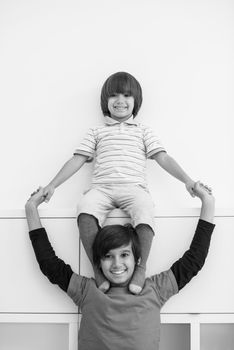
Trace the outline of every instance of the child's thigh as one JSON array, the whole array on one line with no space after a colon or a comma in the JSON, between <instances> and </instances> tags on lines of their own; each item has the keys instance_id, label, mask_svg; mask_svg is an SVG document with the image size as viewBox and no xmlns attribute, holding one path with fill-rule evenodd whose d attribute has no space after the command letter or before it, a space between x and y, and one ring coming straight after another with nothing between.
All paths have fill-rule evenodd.
<instances>
[{"instance_id":1,"label":"child's thigh","mask_svg":"<svg viewBox=\"0 0 234 350\"><path fill-rule=\"evenodd\" d=\"M87 214L92 215L98 219L100 227L101 226L102 226L104 222L109 211L113 209L114 207L110 197L107 191L94 187L96 188L92 188L86 192L78 205L78 215L82 213L86 213Z\"/></svg>"},{"instance_id":2,"label":"child's thigh","mask_svg":"<svg viewBox=\"0 0 234 350\"><path fill-rule=\"evenodd\" d=\"M144 223L150 225L153 229L154 225L154 220L155 208L154 203L151 196L149 192L139 186L131 186L126 189L121 193L120 198L120 208L126 211L131 217L133 226L135 227L139 224Z\"/></svg>"}]
</instances>

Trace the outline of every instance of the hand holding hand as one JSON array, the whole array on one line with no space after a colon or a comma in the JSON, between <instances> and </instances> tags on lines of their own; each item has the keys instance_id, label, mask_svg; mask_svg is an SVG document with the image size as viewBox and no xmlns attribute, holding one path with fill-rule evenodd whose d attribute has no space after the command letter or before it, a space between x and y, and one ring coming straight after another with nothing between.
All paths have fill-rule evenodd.
<instances>
[{"instance_id":1,"label":"hand holding hand","mask_svg":"<svg viewBox=\"0 0 234 350\"><path fill-rule=\"evenodd\" d=\"M200 215L200 219L204 220L208 222L213 223L214 219L215 207L215 199L213 195L212 196L212 192L211 188L206 185L203 184L199 181L195 183L194 190L194 194L199 198L200 198L202 204L201 209Z\"/></svg>"},{"instance_id":2,"label":"hand holding hand","mask_svg":"<svg viewBox=\"0 0 234 350\"><path fill-rule=\"evenodd\" d=\"M212 196L212 190L209 186L205 185L199 181L197 181L194 186L194 187L193 191L195 196L200 197L198 198L203 199L207 197Z\"/></svg>"},{"instance_id":3,"label":"hand holding hand","mask_svg":"<svg viewBox=\"0 0 234 350\"><path fill-rule=\"evenodd\" d=\"M43 194L43 188L41 187L39 187L36 191L32 193L26 204L26 208L29 207L27 208L33 207L37 208L39 205L45 201L45 196Z\"/></svg>"},{"instance_id":4,"label":"hand holding hand","mask_svg":"<svg viewBox=\"0 0 234 350\"><path fill-rule=\"evenodd\" d=\"M195 197L194 189L195 183L194 181L190 180L186 182L185 185L187 190L193 198L194 197Z\"/></svg>"},{"instance_id":5,"label":"hand holding hand","mask_svg":"<svg viewBox=\"0 0 234 350\"><path fill-rule=\"evenodd\" d=\"M43 194L45 198L45 202L48 203L54 193L55 189L55 187L54 186L49 184L48 186L47 184L47 186L43 188Z\"/></svg>"}]
</instances>

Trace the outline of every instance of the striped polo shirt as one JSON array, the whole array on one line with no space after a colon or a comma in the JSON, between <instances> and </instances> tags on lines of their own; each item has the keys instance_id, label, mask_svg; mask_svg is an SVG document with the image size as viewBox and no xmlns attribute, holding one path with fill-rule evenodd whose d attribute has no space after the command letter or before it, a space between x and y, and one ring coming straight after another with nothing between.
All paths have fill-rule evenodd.
<instances>
[{"instance_id":1,"label":"striped polo shirt","mask_svg":"<svg viewBox=\"0 0 234 350\"><path fill-rule=\"evenodd\" d=\"M159 139L150 128L134 121L133 116L124 122L119 122L107 116L104 125L89 129L86 135L74 153L89 156L88 161L95 159L92 184L103 184L107 185L114 184L139 184L147 187L146 176L146 160L158 152L165 151L164 147Z\"/></svg>"}]
</instances>

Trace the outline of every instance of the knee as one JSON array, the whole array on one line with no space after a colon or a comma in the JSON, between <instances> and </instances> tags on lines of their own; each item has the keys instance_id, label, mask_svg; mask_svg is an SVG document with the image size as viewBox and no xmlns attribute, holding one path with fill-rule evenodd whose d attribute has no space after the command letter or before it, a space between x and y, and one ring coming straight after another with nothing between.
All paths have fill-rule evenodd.
<instances>
[{"instance_id":1,"label":"knee","mask_svg":"<svg viewBox=\"0 0 234 350\"><path fill-rule=\"evenodd\" d=\"M87 227L91 225L95 225L95 226L99 227L97 218L92 215L84 213L83 213L79 214L79 215L77 219L77 222L79 227L85 227L83 226Z\"/></svg>"},{"instance_id":2,"label":"knee","mask_svg":"<svg viewBox=\"0 0 234 350\"><path fill-rule=\"evenodd\" d=\"M155 234L153 227L150 224L146 223L142 223L138 224L135 228L135 229L138 234L145 233L149 234L154 236Z\"/></svg>"}]
</instances>

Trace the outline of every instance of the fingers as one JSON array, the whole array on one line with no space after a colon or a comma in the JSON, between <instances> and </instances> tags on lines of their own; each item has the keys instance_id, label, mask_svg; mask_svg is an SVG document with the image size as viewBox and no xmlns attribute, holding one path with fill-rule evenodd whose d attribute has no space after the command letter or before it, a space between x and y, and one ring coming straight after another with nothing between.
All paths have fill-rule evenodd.
<instances>
[{"instance_id":1,"label":"fingers","mask_svg":"<svg viewBox=\"0 0 234 350\"><path fill-rule=\"evenodd\" d=\"M194 189L195 183L196 182L192 183L186 184L186 188L189 193L192 197L195 197Z\"/></svg>"},{"instance_id":2,"label":"fingers","mask_svg":"<svg viewBox=\"0 0 234 350\"><path fill-rule=\"evenodd\" d=\"M195 196L193 189L189 190L188 191L192 197L196 197Z\"/></svg>"},{"instance_id":3,"label":"fingers","mask_svg":"<svg viewBox=\"0 0 234 350\"><path fill-rule=\"evenodd\" d=\"M40 185L37 190L33 192L30 196L32 197L33 196L42 190L42 188Z\"/></svg>"},{"instance_id":4,"label":"fingers","mask_svg":"<svg viewBox=\"0 0 234 350\"><path fill-rule=\"evenodd\" d=\"M199 187L204 190L209 194L211 195L212 193L212 188L207 185L206 185L199 181L198 180L195 184L194 188L195 192L199 190Z\"/></svg>"},{"instance_id":5,"label":"fingers","mask_svg":"<svg viewBox=\"0 0 234 350\"><path fill-rule=\"evenodd\" d=\"M52 196L54 192L54 190L53 192L50 188L49 190L46 189L43 193L45 200L46 203L48 203Z\"/></svg>"},{"instance_id":6,"label":"fingers","mask_svg":"<svg viewBox=\"0 0 234 350\"><path fill-rule=\"evenodd\" d=\"M28 205L33 204L37 206L43 202L44 200L43 193L43 189L41 186L36 189L38 190L36 190L32 193L31 194L28 200L27 201Z\"/></svg>"},{"instance_id":7,"label":"fingers","mask_svg":"<svg viewBox=\"0 0 234 350\"><path fill-rule=\"evenodd\" d=\"M205 185L202 183L199 184L203 187L204 191L205 190L210 194L212 194L212 188L207 185Z\"/></svg>"},{"instance_id":8,"label":"fingers","mask_svg":"<svg viewBox=\"0 0 234 350\"><path fill-rule=\"evenodd\" d=\"M52 196L52 194L50 193L46 193L48 194L44 194L45 202L48 203Z\"/></svg>"}]
</instances>

